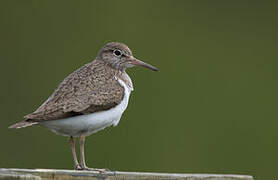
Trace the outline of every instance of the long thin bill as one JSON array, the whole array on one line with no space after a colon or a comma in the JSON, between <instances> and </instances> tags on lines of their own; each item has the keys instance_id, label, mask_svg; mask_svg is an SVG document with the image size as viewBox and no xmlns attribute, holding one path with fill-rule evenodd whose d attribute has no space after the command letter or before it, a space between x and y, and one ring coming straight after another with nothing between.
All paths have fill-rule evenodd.
<instances>
[{"instance_id":1,"label":"long thin bill","mask_svg":"<svg viewBox=\"0 0 278 180\"><path fill-rule=\"evenodd\" d=\"M158 71L159 70L155 67L151 65L139 60L135 58L130 62L130 63L134 65L140 66L150 69L154 71Z\"/></svg>"}]
</instances>

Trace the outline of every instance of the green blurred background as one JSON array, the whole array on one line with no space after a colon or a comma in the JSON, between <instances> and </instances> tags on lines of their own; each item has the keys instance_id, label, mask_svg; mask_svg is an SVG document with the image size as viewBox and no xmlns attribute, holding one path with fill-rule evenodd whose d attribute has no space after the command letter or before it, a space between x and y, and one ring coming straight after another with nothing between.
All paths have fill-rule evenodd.
<instances>
[{"instance_id":1,"label":"green blurred background","mask_svg":"<svg viewBox=\"0 0 278 180\"><path fill-rule=\"evenodd\" d=\"M139 1L97 1L89 0L75 1L1 0L0 5L0 66L1 94L0 167L37 168L74 168L67 138L56 135L41 126L16 130L6 129L13 123L22 120L22 116L33 111L49 96L59 83L70 73L87 62L93 60L100 48L107 42L118 41L126 43L133 51L135 57L157 66L161 71L153 72L139 67L127 70L134 83L135 90L131 96L129 106L117 127L109 128L87 138L86 145L87 164L92 167L102 167L125 171L145 171L191 173L233 173L254 175L258 179L277 179L278 146L277 141L278 136L277 127L278 74L277 70L278 42L278 3L263 1Z\"/></svg>"}]
</instances>

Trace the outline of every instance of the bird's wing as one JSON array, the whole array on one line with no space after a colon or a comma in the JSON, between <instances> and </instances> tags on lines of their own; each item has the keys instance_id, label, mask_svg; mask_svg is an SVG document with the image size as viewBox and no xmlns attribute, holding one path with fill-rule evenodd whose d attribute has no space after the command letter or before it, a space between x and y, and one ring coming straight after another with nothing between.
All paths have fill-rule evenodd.
<instances>
[{"instance_id":1,"label":"bird's wing","mask_svg":"<svg viewBox=\"0 0 278 180\"><path fill-rule=\"evenodd\" d=\"M63 81L49 98L34 112L25 116L25 119L37 122L49 120L56 120L83 114L87 114L109 109L115 106L121 102L124 96L124 89L115 78L115 71L106 66L99 67L96 63L93 62L85 65L71 74L66 78Z\"/></svg>"}]
</instances>

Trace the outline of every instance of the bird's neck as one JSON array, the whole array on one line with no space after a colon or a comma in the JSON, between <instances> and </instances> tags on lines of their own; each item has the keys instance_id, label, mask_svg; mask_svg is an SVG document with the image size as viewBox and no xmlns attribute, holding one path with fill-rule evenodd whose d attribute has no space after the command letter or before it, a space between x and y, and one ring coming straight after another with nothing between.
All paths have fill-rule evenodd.
<instances>
[{"instance_id":1,"label":"bird's neck","mask_svg":"<svg viewBox=\"0 0 278 180\"><path fill-rule=\"evenodd\" d=\"M125 69L118 69L103 61L97 59L92 62L92 65L96 65L97 66L107 73L109 72L109 74L113 76L122 80L127 86L128 87L129 87L132 92L133 88L133 84L130 77L129 76L125 71Z\"/></svg>"},{"instance_id":2,"label":"bird's neck","mask_svg":"<svg viewBox=\"0 0 278 180\"><path fill-rule=\"evenodd\" d=\"M125 71L118 71L118 74L117 72L116 77L122 80L132 92L134 89L133 88L133 84L130 77L129 76Z\"/></svg>"}]
</instances>

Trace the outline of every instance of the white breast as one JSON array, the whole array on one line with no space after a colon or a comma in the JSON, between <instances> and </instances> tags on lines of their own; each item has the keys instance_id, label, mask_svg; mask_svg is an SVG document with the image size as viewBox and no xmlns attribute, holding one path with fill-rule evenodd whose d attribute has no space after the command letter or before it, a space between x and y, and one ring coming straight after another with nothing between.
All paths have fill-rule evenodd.
<instances>
[{"instance_id":1,"label":"white breast","mask_svg":"<svg viewBox=\"0 0 278 180\"><path fill-rule=\"evenodd\" d=\"M112 125L115 126L118 124L123 113L127 107L129 99L130 93L133 89L131 89L120 79L116 78L120 84L124 87L124 97L120 104L106 111L101 111L86 115L82 115L68 118L64 119L48 121L41 123L40 124L48 128L57 134L63 135L66 136L72 136L76 137L81 135L85 135L87 136L105 128Z\"/></svg>"}]
</instances>

